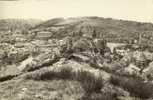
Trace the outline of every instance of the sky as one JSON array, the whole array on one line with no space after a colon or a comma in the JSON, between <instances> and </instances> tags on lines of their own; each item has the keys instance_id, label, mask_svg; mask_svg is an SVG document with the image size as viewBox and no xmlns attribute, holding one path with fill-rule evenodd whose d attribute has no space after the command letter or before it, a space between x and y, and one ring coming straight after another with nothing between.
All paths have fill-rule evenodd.
<instances>
[{"instance_id":1,"label":"sky","mask_svg":"<svg viewBox=\"0 0 153 100\"><path fill-rule=\"evenodd\" d=\"M68 18L66 17L71 17L90 16L96 16L108 18L113 18L117 19L130 20L144 22L152 22L153 24L153 0L15 0L0 0L0 19L13 18L27 19L32 18L47 20L52 18L61 17Z\"/></svg>"}]
</instances>

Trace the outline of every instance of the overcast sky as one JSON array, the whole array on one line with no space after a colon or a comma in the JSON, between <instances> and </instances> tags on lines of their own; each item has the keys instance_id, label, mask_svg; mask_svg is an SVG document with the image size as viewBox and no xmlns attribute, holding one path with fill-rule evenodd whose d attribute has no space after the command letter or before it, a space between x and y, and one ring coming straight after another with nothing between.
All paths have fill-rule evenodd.
<instances>
[{"instance_id":1,"label":"overcast sky","mask_svg":"<svg viewBox=\"0 0 153 100\"><path fill-rule=\"evenodd\" d=\"M71 17L86 16L90 16L109 17L119 19L132 20L144 22L153 22L153 0L30 0L6 1L2 1L0 0L0 18L29 18L46 19L44 20L49 19L57 17Z\"/></svg>"}]
</instances>

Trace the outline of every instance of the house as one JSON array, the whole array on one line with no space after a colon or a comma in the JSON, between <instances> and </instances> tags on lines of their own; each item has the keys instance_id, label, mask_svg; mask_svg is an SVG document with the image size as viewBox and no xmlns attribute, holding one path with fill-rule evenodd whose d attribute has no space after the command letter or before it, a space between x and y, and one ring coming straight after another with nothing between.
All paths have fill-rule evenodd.
<instances>
[{"instance_id":1,"label":"house","mask_svg":"<svg viewBox=\"0 0 153 100\"><path fill-rule=\"evenodd\" d=\"M153 61L153 53L152 53L147 50L143 51L144 54L145 55L147 60L152 61Z\"/></svg>"},{"instance_id":2,"label":"house","mask_svg":"<svg viewBox=\"0 0 153 100\"><path fill-rule=\"evenodd\" d=\"M47 40L52 37L53 33L52 35L52 32L48 31L41 31L36 33L36 37L34 38L38 39L45 40L47 39Z\"/></svg>"},{"instance_id":3,"label":"house","mask_svg":"<svg viewBox=\"0 0 153 100\"><path fill-rule=\"evenodd\" d=\"M119 55L124 56L128 54L130 50L131 49L124 47L126 46L119 46L115 48L114 47L114 52L118 54Z\"/></svg>"},{"instance_id":4,"label":"house","mask_svg":"<svg viewBox=\"0 0 153 100\"><path fill-rule=\"evenodd\" d=\"M13 34L12 35L12 39L15 39L15 41L20 42L25 42L27 40L25 35L24 35L20 33L15 33Z\"/></svg>"},{"instance_id":5,"label":"house","mask_svg":"<svg viewBox=\"0 0 153 100\"><path fill-rule=\"evenodd\" d=\"M148 64L147 63L147 58L144 52L140 51L135 51L133 54L133 57L135 60L136 67L137 65L140 69L144 69Z\"/></svg>"},{"instance_id":6,"label":"house","mask_svg":"<svg viewBox=\"0 0 153 100\"><path fill-rule=\"evenodd\" d=\"M113 54L113 50L118 47L127 45L123 43L117 43L107 42L107 48L108 46Z\"/></svg>"},{"instance_id":7,"label":"house","mask_svg":"<svg viewBox=\"0 0 153 100\"><path fill-rule=\"evenodd\" d=\"M129 67L127 67L123 70L128 74L130 75L137 74L139 73L141 69L134 64L132 63L131 63L127 66Z\"/></svg>"},{"instance_id":8,"label":"house","mask_svg":"<svg viewBox=\"0 0 153 100\"><path fill-rule=\"evenodd\" d=\"M24 47L24 43L19 42L15 44L14 43L14 47L19 48L23 48Z\"/></svg>"},{"instance_id":9,"label":"house","mask_svg":"<svg viewBox=\"0 0 153 100\"><path fill-rule=\"evenodd\" d=\"M5 51L6 50L0 50L0 59L2 59L7 55Z\"/></svg>"}]
</instances>

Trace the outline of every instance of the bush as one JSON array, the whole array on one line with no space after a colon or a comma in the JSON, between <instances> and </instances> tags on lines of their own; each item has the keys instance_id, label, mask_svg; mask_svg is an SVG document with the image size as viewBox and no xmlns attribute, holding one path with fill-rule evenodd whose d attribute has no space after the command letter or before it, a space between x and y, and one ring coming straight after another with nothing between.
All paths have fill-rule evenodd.
<instances>
[{"instance_id":1,"label":"bush","mask_svg":"<svg viewBox=\"0 0 153 100\"><path fill-rule=\"evenodd\" d=\"M62 67L58 73L57 71L57 78L62 79L72 79L73 75L74 76L72 72L72 68L70 67L63 67L63 69Z\"/></svg>"},{"instance_id":2,"label":"bush","mask_svg":"<svg viewBox=\"0 0 153 100\"><path fill-rule=\"evenodd\" d=\"M56 78L57 74L56 72L52 71L47 71L41 75L40 76L40 80L51 80L55 78Z\"/></svg>"},{"instance_id":3,"label":"bush","mask_svg":"<svg viewBox=\"0 0 153 100\"><path fill-rule=\"evenodd\" d=\"M103 79L100 77L96 77L93 73L83 70L75 71L77 72L72 71L72 68L68 67L64 67L58 70L59 71L50 70L46 68L47 69L42 69L38 71L32 72L27 75L26 74L26 79L42 80L46 80L59 79L67 79L79 81L86 92L86 93L99 92L100 92L100 91L103 86Z\"/></svg>"},{"instance_id":4,"label":"bush","mask_svg":"<svg viewBox=\"0 0 153 100\"><path fill-rule=\"evenodd\" d=\"M130 92L131 94L132 95L136 97L139 97L145 99L150 97L153 96L153 89L152 91L153 87L153 84L149 83L145 83L141 80L137 79L124 77L118 76L113 76L112 78L111 76L110 82L114 85L119 86L126 90Z\"/></svg>"},{"instance_id":5,"label":"bush","mask_svg":"<svg viewBox=\"0 0 153 100\"><path fill-rule=\"evenodd\" d=\"M43 68L39 70L37 70L33 72L28 73L25 77L27 79L41 80L45 80L60 79L70 79L71 78L71 74L72 68L68 67L66 68L64 67L57 71L51 70L50 69L46 67L47 68Z\"/></svg>"},{"instance_id":6,"label":"bush","mask_svg":"<svg viewBox=\"0 0 153 100\"><path fill-rule=\"evenodd\" d=\"M77 80L81 82L82 83L82 87L84 88L87 93L97 92L101 92L100 91L103 86L103 79L101 77L97 77L93 74L87 71L81 70L80 69L77 73Z\"/></svg>"}]
</instances>

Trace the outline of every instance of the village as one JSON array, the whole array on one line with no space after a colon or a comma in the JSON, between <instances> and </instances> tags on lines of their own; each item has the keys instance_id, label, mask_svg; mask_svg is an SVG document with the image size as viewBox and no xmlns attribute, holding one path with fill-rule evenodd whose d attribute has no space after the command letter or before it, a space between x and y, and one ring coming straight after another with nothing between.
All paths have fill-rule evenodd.
<instances>
[{"instance_id":1,"label":"village","mask_svg":"<svg viewBox=\"0 0 153 100\"><path fill-rule=\"evenodd\" d=\"M61 81L63 82L68 81L79 82L81 89L83 89L84 93L78 92L83 94L82 100L100 100L98 99L89 99L93 94L100 95L95 98L102 98L106 96L106 100L113 100L115 98L132 98L134 99L127 99L128 100L138 100L134 98L151 98L153 82L153 61L152 32L150 31L129 33L130 35L123 36L124 34L113 31L108 27L108 30L98 27L101 25L93 26L96 25L91 22L95 22L95 18L84 18L85 20L73 24L73 20L77 19L69 19L72 21L60 22L62 24L44 27L45 25L41 24L36 27L25 30L20 29L8 30L0 30L0 86L8 82L9 85L15 85L9 82L23 80L28 83L25 85L19 84L20 89L16 90L16 94L20 95L13 98L18 98L22 95L22 91L29 91L30 94L32 91L31 98L45 98L43 94L40 95L32 90L29 89L33 88L38 89L36 85L30 86L28 84L32 84L35 82L39 85L44 85L44 87L39 87L42 89L46 88L45 81L48 84L52 83L52 81ZM46 100L52 100L53 96L50 94L46 98ZM46 87L49 88L55 87L60 88L55 84ZM5 97L6 93L2 93L3 89L0 92L0 96ZM114 100L126 100L126 99L116 99ZM88 23L87 19L92 21L89 23ZM52 93L47 90L46 94L47 93ZM103 95L104 92L108 95ZM59 100L64 100L62 99L56 99ZM68 87L71 85L67 85ZM107 31L111 30L110 32Z\"/></svg>"},{"instance_id":2,"label":"village","mask_svg":"<svg viewBox=\"0 0 153 100\"><path fill-rule=\"evenodd\" d=\"M20 31L17 31L12 34L13 33L9 31L4 34L1 34L1 51L0 53L1 63L8 64L15 63L19 63L27 59L31 56L37 55L45 53L46 54L50 52L53 53L53 52L60 56L61 52L71 53L69 55L78 57L83 60L83 59L87 57L89 59L98 59L90 56L94 55L98 57L102 57L101 61L100 62L96 62L98 65L100 67L113 65L115 62L120 63L123 68L119 69L120 71L116 70L116 72L123 73L129 75L137 75L141 76L147 74L145 77L147 77L148 76L151 78L152 76L149 76L152 72L153 56L152 48L147 47L143 45L141 45L143 41L143 37L141 36L131 44L127 43L119 43L107 42L107 40L103 38L97 38L100 36L95 36L96 32L93 31L93 33L91 36L85 35L82 36L84 37L79 37L76 41L76 35L75 37L67 36L67 37L60 40L60 41L56 39L52 38L53 34L52 32L48 31L37 31L31 32L29 31L27 35L23 34L22 35ZM81 54L84 52L86 52L88 56L85 56ZM95 50L86 50L88 49L94 49L95 47ZM92 43L90 44L86 43L88 42ZM81 49L85 49L85 50L81 50Z\"/></svg>"}]
</instances>

